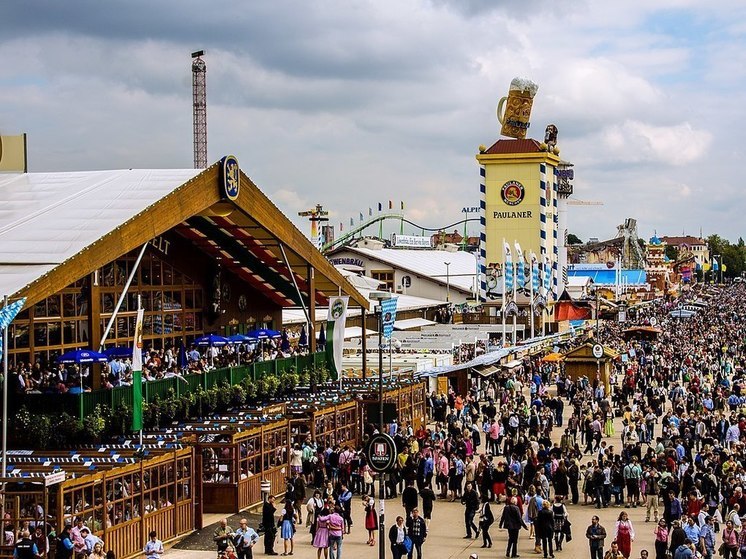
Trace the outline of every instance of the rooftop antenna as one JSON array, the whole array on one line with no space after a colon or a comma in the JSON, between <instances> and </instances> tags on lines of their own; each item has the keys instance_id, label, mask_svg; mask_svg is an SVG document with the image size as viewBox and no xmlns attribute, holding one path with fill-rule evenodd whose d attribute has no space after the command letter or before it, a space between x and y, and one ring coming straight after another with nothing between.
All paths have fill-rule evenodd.
<instances>
[{"instance_id":1,"label":"rooftop antenna","mask_svg":"<svg viewBox=\"0 0 746 559\"><path fill-rule=\"evenodd\" d=\"M207 119L206 96L206 64L202 58L204 55L204 49L191 53L192 63L193 107L193 135L194 169L203 169L207 167Z\"/></svg>"}]
</instances>

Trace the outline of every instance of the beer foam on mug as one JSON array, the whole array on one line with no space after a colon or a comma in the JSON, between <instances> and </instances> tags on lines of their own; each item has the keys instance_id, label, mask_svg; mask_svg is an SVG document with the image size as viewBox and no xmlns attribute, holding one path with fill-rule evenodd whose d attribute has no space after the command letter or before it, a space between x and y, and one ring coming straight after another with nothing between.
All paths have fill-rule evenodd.
<instances>
[{"instance_id":1,"label":"beer foam on mug","mask_svg":"<svg viewBox=\"0 0 746 559\"><path fill-rule=\"evenodd\" d=\"M509 90L513 91L517 91L528 92L533 99L538 90L538 85L529 79L525 78L515 77L511 82Z\"/></svg>"}]
</instances>

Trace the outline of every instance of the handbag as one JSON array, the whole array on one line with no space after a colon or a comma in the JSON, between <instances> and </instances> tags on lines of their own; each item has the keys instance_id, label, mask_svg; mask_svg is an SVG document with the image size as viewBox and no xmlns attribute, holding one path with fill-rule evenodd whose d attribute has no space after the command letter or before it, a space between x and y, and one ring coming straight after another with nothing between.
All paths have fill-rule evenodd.
<instances>
[{"instance_id":1,"label":"handbag","mask_svg":"<svg viewBox=\"0 0 746 559\"><path fill-rule=\"evenodd\" d=\"M363 479L365 484L369 485L373 484L373 478L369 471L365 470L363 475Z\"/></svg>"},{"instance_id":2,"label":"handbag","mask_svg":"<svg viewBox=\"0 0 746 559\"><path fill-rule=\"evenodd\" d=\"M409 536L405 536L402 544L408 554L412 551L413 545L413 543Z\"/></svg>"}]
</instances>

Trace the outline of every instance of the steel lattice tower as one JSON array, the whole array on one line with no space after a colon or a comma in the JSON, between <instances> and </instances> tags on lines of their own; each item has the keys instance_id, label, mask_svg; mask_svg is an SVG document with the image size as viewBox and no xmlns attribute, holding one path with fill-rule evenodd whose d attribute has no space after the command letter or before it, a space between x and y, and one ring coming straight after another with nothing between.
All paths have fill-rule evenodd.
<instances>
[{"instance_id":1,"label":"steel lattice tower","mask_svg":"<svg viewBox=\"0 0 746 559\"><path fill-rule=\"evenodd\" d=\"M194 169L203 169L207 167L207 117L206 94L206 64L202 58L204 51L196 51L192 55L193 114Z\"/></svg>"}]
</instances>

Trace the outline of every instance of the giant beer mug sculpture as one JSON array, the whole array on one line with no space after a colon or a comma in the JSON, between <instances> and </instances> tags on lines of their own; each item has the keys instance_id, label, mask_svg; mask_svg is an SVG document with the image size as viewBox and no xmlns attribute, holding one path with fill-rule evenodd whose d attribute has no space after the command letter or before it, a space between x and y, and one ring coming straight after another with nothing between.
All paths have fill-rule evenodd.
<instances>
[{"instance_id":1,"label":"giant beer mug sculpture","mask_svg":"<svg viewBox=\"0 0 746 559\"><path fill-rule=\"evenodd\" d=\"M534 97L538 89L538 85L526 78L514 78L511 82L508 96L500 99L497 110L498 121L502 124L501 135L519 139L525 139L527 130L530 125L530 116Z\"/></svg>"}]
</instances>

